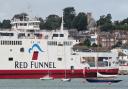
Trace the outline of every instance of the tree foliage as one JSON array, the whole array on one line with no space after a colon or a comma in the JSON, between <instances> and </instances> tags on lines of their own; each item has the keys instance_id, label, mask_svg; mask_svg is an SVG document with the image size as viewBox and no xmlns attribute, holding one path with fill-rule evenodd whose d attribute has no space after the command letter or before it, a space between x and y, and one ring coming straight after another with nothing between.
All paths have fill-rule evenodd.
<instances>
[{"instance_id":1,"label":"tree foliage","mask_svg":"<svg viewBox=\"0 0 128 89\"><path fill-rule=\"evenodd\" d=\"M44 25L44 29L45 28L49 30L55 30L60 27L61 22L61 18L57 15L49 15L46 19L46 21Z\"/></svg>"},{"instance_id":2,"label":"tree foliage","mask_svg":"<svg viewBox=\"0 0 128 89\"><path fill-rule=\"evenodd\" d=\"M73 20L75 17L76 13L74 7L68 7L63 10L64 20L64 26L69 29L73 28L72 25Z\"/></svg>"},{"instance_id":3,"label":"tree foliage","mask_svg":"<svg viewBox=\"0 0 128 89\"><path fill-rule=\"evenodd\" d=\"M112 23L112 19L111 21L112 18L111 14L107 14L106 16L104 15L100 16L100 18L101 19L97 20L97 26L99 26L101 30L102 31L106 31L119 30L128 30L128 18L124 19L121 21L113 21Z\"/></svg>"},{"instance_id":4,"label":"tree foliage","mask_svg":"<svg viewBox=\"0 0 128 89\"><path fill-rule=\"evenodd\" d=\"M40 23L40 29L44 29L44 24L45 24L44 20L40 17L39 19Z\"/></svg>"},{"instance_id":5,"label":"tree foliage","mask_svg":"<svg viewBox=\"0 0 128 89\"><path fill-rule=\"evenodd\" d=\"M72 24L74 28L78 29L78 31L83 30L87 30L87 17L85 13L82 12L78 14L74 19Z\"/></svg>"},{"instance_id":6,"label":"tree foliage","mask_svg":"<svg viewBox=\"0 0 128 89\"><path fill-rule=\"evenodd\" d=\"M91 45L91 43L89 39L87 39L84 41L84 45L88 47L92 46Z\"/></svg>"},{"instance_id":7,"label":"tree foliage","mask_svg":"<svg viewBox=\"0 0 128 89\"><path fill-rule=\"evenodd\" d=\"M0 22L0 28L5 29L10 29L11 27L11 21L9 20L3 20L1 24Z\"/></svg>"},{"instance_id":8,"label":"tree foliage","mask_svg":"<svg viewBox=\"0 0 128 89\"><path fill-rule=\"evenodd\" d=\"M99 28L103 31L107 31L113 29L112 23L111 19L112 21L112 17L111 14L107 14L106 16L104 15L100 16L100 18L97 22L97 25L101 27Z\"/></svg>"}]
</instances>

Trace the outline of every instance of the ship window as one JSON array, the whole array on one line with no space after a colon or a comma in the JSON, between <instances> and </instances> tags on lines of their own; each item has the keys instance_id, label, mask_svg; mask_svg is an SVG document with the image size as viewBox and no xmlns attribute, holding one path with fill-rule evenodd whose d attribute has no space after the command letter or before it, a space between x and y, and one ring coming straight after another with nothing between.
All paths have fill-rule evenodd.
<instances>
[{"instance_id":1,"label":"ship window","mask_svg":"<svg viewBox=\"0 0 128 89\"><path fill-rule=\"evenodd\" d=\"M67 46L73 45L72 44L72 42L70 41L64 41L64 45Z\"/></svg>"},{"instance_id":2,"label":"ship window","mask_svg":"<svg viewBox=\"0 0 128 89\"><path fill-rule=\"evenodd\" d=\"M15 43L17 46L18 42L18 41L16 41Z\"/></svg>"},{"instance_id":3,"label":"ship window","mask_svg":"<svg viewBox=\"0 0 128 89\"><path fill-rule=\"evenodd\" d=\"M4 40L3 42L3 46L5 44Z\"/></svg>"},{"instance_id":4,"label":"ship window","mask_svg":"<svg viewBox=\"0 0 128 89\"><path fill-rule=\"evenodd\" d=\"M16 41L14 41L13 43L15 46Z\"/></svg>"},{"instance_id":5,"label":"ship window","mask_svg":"<svg viewBox=\"0 0 128 89\"><path fill-rule=\"evenodd\" d=\"M53 37L58 37L58 34L53 34Z\"/></svg>"},{"instance_id":6,"label":"ship window","mask_svg":"<svg viewBox=\"0 0 128 89\"><path fill-rule=\"evenodd\" d=\"M18 40L18 46L20 44Z\"/></svg>"},{"instance_id":7,"label":"ship window","mask_svg":"<svg viewBox=\"0 0 128 89\"><path fill-rule=\"evenodd\" d=\"M31 34L28 34L28 38L30 35Z\"/></svg>"},{"instance_id":8,"label":"ship window","mask_svg":"<svg viewBox=\"0 0 128 89\"><path fill-rule=\"evenodd\" d=\"M62 61L62 58L58 58L58 61Z\"/></svg>"},{"instance_id":9,"label":"ship window","mask_svg":"<svg viewBox=\"0 0 128 89\"><path fill-rule=\"evenodd\" d=\"M24 48L20 48L20 52L24 52Z\"/></svg>"},{"instance_id":10,"label":"ship window","mask_svg":"<svg viewBox=\"0 0 128 89\"><path fill-rule=\"evenodd\" d=\"M13 42L12 40L12 44L13 46Z\"/></svg>"},{"instance_id":11,"label":"ship window","mask_svg":"<svg viewBox=\"0 0 128 89\"><path fill-rule=\"evenodd\" d=\"M22 45L22 41L18 41L18 45Z\"/></svg>"},{"instance_id":12,"label":"ship window","mask_svg":"<svg viewBox=\"0 0 128 89\"><path fill-rule=\"evenodd\" d=\"M5 41L5 45L7 45L7 41Z\"/></svg>"},{"instance_id":13,"label":"ship window","mask_svg":"<svg viewBox=\"0 0 128 89\"><path fill-rule=\"evenodd\" d=\"M22 41L18 42L21 44L19 45L22 45Z\"/></svg>"},{"instance_id":14,"label":"ship window","mask_svg":"<svg viewBox=\"0 0 128 89\"><path fill-rule=\"evenodd\" d=\"M55 41L48 41L47 44L49 45L51 45L54 46L52 45L56 46L57 44L57 42Z\"/></svg>"},{"instance_id":15,"label":"ship window","mask_svg":"<svg viewBox=\"0 0 128 89\"><path fill-rule=\"evenodd\" d=\"M63 44L59 43L58 42L58 46L63 46Z\"/></svg>"},{"instance_id":16,"label":"ship window","mask_svg":"<svg viewBox=\"0 0 128 89\"><path fill-rule=\"evenodd\" d=\"M64 34L60 34L60 37L64 37Z\"/></svg>"},{"instance_id":17,"label":"ship window","mask_svg":"<svg viewBox=\"0 0 128 89\"><path fill-rule=\"evenodd\" d=\"M15 34L11 33L0 33L0 36L13 36Z\"/></svg>"},{"instance_id":18,"label":"ship window","mask_svg":"<svg viewBox=\"0 0 128 89\"><path fill-rule=\"evenodd\" d=\"M11 57L9 57L9 61L13 61L13 58Z\"/></svg>"},{"instance_id":19,"label":"ship window","mask_svg":"<svg viewBox=\"0 0 128 89\"><path fill-rule=\"evenodd\" d=\"M7 41L7 45L9 45L9 41Z\"/></svg>"},{"instance_id":20,"label":"ship window","mask_svg":"<svg viewBox=\"0 0 128 89\"><path fill-rule=\"evenodd\" d=\"M24 26L27 26L27 23L24 23Z\"/></svg>"},{"instance_id":21,"label":"ship window","mask_svg":"<svg viewBox=\"0 0 128 89\"><path fill-rule=\"evenodd\" d=\"M69 67L72 69L70 70L74 70L74 66Z\"/></svg>"}]
</instances>

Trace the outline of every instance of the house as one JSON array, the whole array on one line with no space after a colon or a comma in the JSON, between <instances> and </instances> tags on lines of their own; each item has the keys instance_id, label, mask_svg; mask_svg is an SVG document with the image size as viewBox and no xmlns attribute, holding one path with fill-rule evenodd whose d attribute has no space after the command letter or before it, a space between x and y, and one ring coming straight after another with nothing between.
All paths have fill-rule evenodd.
<instances>
[{"instance_id":1,"label":"house","mask_svg":"<svg viewBox=\"0 0 128 89\"><path fill-rule=\"evenodd\" d=\"M114 35L109 32L100 32L100 33L97 38L98 45L101 45L103 47L110 48L116 44L116 40L115 35Z\"/></svg>"}]
</instances>

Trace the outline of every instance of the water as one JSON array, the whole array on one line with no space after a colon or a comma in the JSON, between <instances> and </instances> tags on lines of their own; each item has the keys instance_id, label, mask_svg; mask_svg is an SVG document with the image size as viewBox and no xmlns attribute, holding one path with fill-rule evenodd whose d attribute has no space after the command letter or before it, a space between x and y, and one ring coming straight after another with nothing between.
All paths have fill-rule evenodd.
<instances>
[{"instance_id":1,"label":"water","mask_svg":"<svg viewBox=\"0 0 128 89\"><path fill-rule=\"evenodd\" d=\"M120 79L124 80L118 83L113 84L101 83L89 83L84 79L73 79L69 82L64 82L58 79L56 80L48 80L32 79L0 79L0 89L128 89L128 76L126 75L124 76L119 76L119 80Z\"/></svg>"}]
</instances>

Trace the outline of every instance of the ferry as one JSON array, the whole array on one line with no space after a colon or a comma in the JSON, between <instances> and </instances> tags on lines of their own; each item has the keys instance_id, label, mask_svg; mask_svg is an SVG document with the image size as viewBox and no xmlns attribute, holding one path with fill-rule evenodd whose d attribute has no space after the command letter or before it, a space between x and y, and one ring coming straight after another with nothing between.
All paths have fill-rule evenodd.
<instances>
[{"instance_id":1,"label":"ferry","mask_svg":"<svg viewBox=\"0 0 128 89\"><path fill-rule=\"evenodd\" d=\"M63 18L61 25L60 30L54 30L50 31L42 30L39 27L40 22L38 17L31 18L28 16L24 17L26 18L13 18L11 22L12 28L8 30L0 30L0 78L3 79L45 79L45 76L49 76L51 80L52 79L61 79L65 78L69 79L74 78L82 78L93 77L96 75L97 71L102 74L114 75L118 73L118 65L117 54L113 52L91 52L93 51L88 52L84 52L77 49L74 49L74 45L79 44L79 40L76 40L69 36L69 34L67 30L63 30Z\"/></svg>"}]
</instances>

